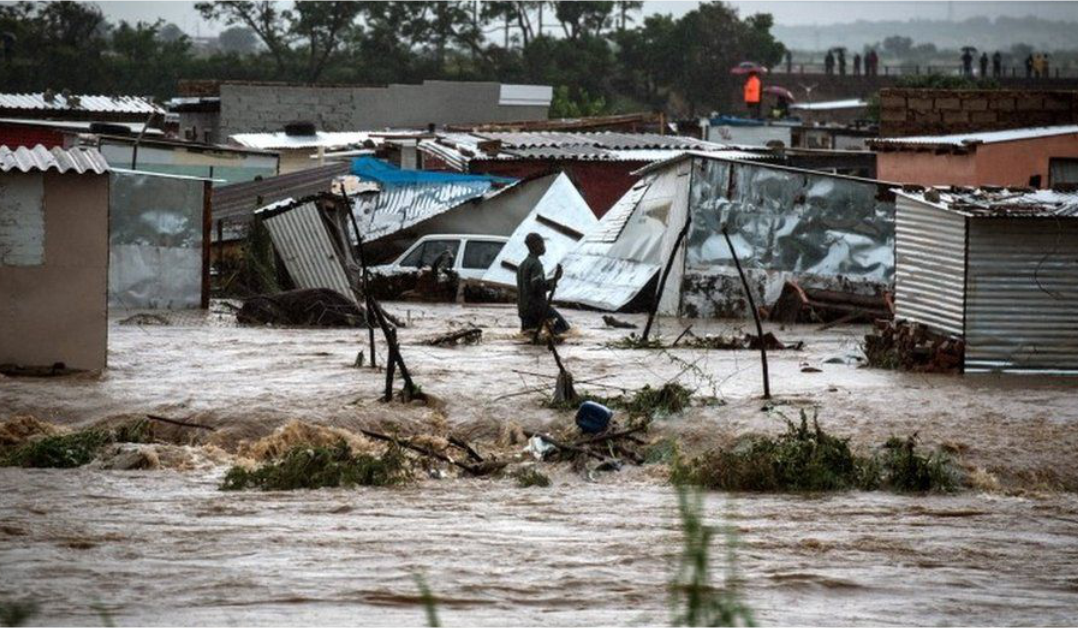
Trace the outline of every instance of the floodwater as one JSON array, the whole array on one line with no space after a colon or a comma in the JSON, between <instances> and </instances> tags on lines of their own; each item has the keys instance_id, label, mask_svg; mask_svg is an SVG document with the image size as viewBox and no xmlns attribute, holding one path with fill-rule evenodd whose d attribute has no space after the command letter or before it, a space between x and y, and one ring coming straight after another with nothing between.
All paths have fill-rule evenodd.
<instances>
[{"instance_id":1,"label":"floodwater","mask_svg":"<svg viewBox=\"0 0 1078 628\"><path fill-rule=\"evenodd\" d=\"M518 489L511 480L428 480L403 488L270 493L224 493L217 490L224 466L207 464L147 471L0 469L0 599L33 598L41 605L40 623L101 625L100 607L118 624L418 624L425 621L413 575L422 574L436 595L443 624L621 625L669 622L668 587L680 545L675 494L652 466L589 478L557 467L552 488ZM968 469L979 469L999 483L947 496L906 496L857 492L814 497L710 494L707 512L712 523L732 522L738 533L737 566L746 598L761 624L933 624L1054 625L1078 623L1078 473L1073 462L1078 440L1078 405L1072 380L922 376L866 370L848 362L866 328L845 327L825 332L799 327L775 332L784 340L806 340L806 350L771 354L772 388L790 417L803 407L817 408L821 423L861 448L916 431L924 444L949 446ZM377 403L383 376L351 366L367 335L357 331L244 329L209 314L174 315L174 326L110 326L110 369L102 376L44 380L0 379L0 420L23 413L60 424L84 425L152 412L216 425L218 432L191 437L194 450L211 443L230 450L293 419L344 427L391 424L405 430L449 429L492 449L508 424L554 427L570 419L542 407L530 388L547 388L555 369L548 352L519 343L511 308L393 305L390 309L414 320L404 335L406 361L425 391L444 401L444 410ZM613 350L601 344L626 332L604 329L597 313L569 312L578 330L559 351L582 388L655 386L673 377L723 401L662 422L658 429L699 448L748 431L781 430L781 420L760 410L758 361L754 352ZM418 340L471 322L484 327L484 342L476 347L430 348ZM727 567L721 540L713 550L714 575ZM731 324L695 322L698 334L729 329ZM662 322L667 338L681 331L673 320Z\"/></svg>"}]
</instances>

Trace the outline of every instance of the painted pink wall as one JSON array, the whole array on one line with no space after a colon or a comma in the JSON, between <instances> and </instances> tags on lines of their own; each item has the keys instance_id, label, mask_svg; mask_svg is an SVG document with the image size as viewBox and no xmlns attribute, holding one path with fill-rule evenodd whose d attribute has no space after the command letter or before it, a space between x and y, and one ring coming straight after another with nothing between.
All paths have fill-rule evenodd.
<instances>
[{"instance_id":1,"label":"painted pink wall","mask_svg":"<svg viewBox=\"0 0 1078 628\"><path fill-rule=\"evenodd\" d=\"M929 152L896 151L879 153L877 157L878 178L887 181L924 185L975 185L1027 186L1032 175L1041 175L1042 186L1047 186L1049 181L1049 157L1078 158L1078 133L1058 136L979 145L973 152L966 155L936 154Z\"/></svg>"}]
</instances>

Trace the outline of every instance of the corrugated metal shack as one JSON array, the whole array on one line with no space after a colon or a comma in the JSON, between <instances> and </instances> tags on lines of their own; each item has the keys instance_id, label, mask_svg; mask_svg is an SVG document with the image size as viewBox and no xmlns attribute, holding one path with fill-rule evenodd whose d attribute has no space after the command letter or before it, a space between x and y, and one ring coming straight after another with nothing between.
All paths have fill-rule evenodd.
<instances>
[{"instance_id":1,"label":"corrugated metal shack","mask_svg":"<svg viewBox=\"0 0 1078 628\"><path fill-rule=\"evenodd\" d=\"M726 225L759 304L775 302L787 281L794 280L803 286L871 296L890 289L894 270L894 184L756 162L720 158L711 153L691 153L639 170L640 180L564 260L565 276L559 288L558 299L608 310L624 309L641 295L649 302L657 276L673 254L674 262L658 307L662 314L704 317L748 315L747 305L722 229ZM684 245L676 248L677 236L689 219L689 229Z\"/></svg>"},{"instance_id":2,"label":"corrugated metal shack","mask_svg":"<svg viewBox=\"0 0 1078 628\"><path fill-rule=\"evenodd\" d=\"M1078 193L1025 190L954 188L899 192L896 213L896 318L921 323L936 332L965 337L965 372L1021 372L1078 374Z\"/></svg>"}]
</instances>

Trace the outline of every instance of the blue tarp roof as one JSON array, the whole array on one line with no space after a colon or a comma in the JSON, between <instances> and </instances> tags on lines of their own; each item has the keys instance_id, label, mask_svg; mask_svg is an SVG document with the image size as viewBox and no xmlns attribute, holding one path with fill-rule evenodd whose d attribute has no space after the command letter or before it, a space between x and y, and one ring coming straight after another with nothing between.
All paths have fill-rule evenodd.
<instances>
[{"instance_id":1,"label":"blue tarp roof","mask_svg":"<svg viewBox=\"0 0 1078 628\"><path fill-rule=\"evenodd\" d=\"M383 160L367 156L353 159L351 173L365 180L375 181L386 186L396 186L420 184L443 183L448 184L478 182L486 182L492 184L506 184L513 183L517 179L484 175L429 171L421 170L404 170Z\"/></svg>"}]
</instances>

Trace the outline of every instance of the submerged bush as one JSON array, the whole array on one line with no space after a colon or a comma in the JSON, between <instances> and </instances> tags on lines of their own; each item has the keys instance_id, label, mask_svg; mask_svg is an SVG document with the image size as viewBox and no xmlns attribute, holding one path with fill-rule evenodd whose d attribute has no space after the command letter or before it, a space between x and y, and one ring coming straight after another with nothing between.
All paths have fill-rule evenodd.
<instances>
[{"instance_id":1,"label":"submerged bush","mask_svg":"<svg viewBox=\"0 0 1078 628\"><path fill-rule=\"evenodd\" d=\"M267 463L253 470L249 470L235 465L227 472L220 490L284 490L313 489L329 487L384 486L407 482L412 476L402 449L392 444L383 455L353 454L343 439L332 447L298 447L290 450L279 460Z\"/></svg>"},{"instance_id":2,"label":"submerged bush","mask_svg":"<svg viewBox=\"0 0 1078 628\"><path fill-rule=\"evenodd\" d=\"M113 441L112 435L108 431L100 430L85 430L66 434L48 436L27 442L12 448L0 457L0 466L14 466L34 468L73 468L87 464L93 460L101 448Z\"/></svg>"},{"instance_id":3,"label":"submerged bush","mask_svg":"<svg viewBox=\"0 0 1078 628\"><path fill-rule=\"evenodd\" d=\"M904 440L893 438L874 456L856 456L850 448L847 440L825 433L814 416L810 429L807 413L802 409L799 426L788 420L786 432L776 437L751 437L743 439L733 447L714 450L694 459L675 458L671 467L671 481L677 485L690 484L718 490L767 492L772 491L811 492L846 490L850 489L908 491L953 490L958 483L948 457L941 453L926 455L917 452L913 438Z\"/></svg>"},{"instance_id":4,"label":"submerged bush","mask_svg":"<svg viewBox=\"0 0 1078 628\"><path fill-rule=\"evenodd\" d=\"M0 466L15 466L31 468L75 468L92 462L103 447L112 443L139 443L152 442L152 427L146 419L118 426L113 430L94 428L63 434L56 434L29 440L0 453Z\"/></svg>"},{"instance_id":5,"label":"submerged bush","mask_svg":"<svg viewBox=\"0 0 1078 628\"><path fill-rule=\"evenodd\" d=\"M866 465L862 488L870 489L881 488L897 492L953 491L957 489L960 483L960 478L951 458L943 452L935 451L926 455L917 450L915 435L904 439L892 436Z\"/></svg>"},{"instance_id":6,"label":"submerged bush","mask_svg":"<svg viewBox=\"0 0 1078 628\"><path fill-rule=\"evenodd\" d=\"M517 481L518 486L522 488L539 487L548 487L552 484L549 477L536 469L531 468L521 469L512 475Z\"/></svg>"}]
</instances>

